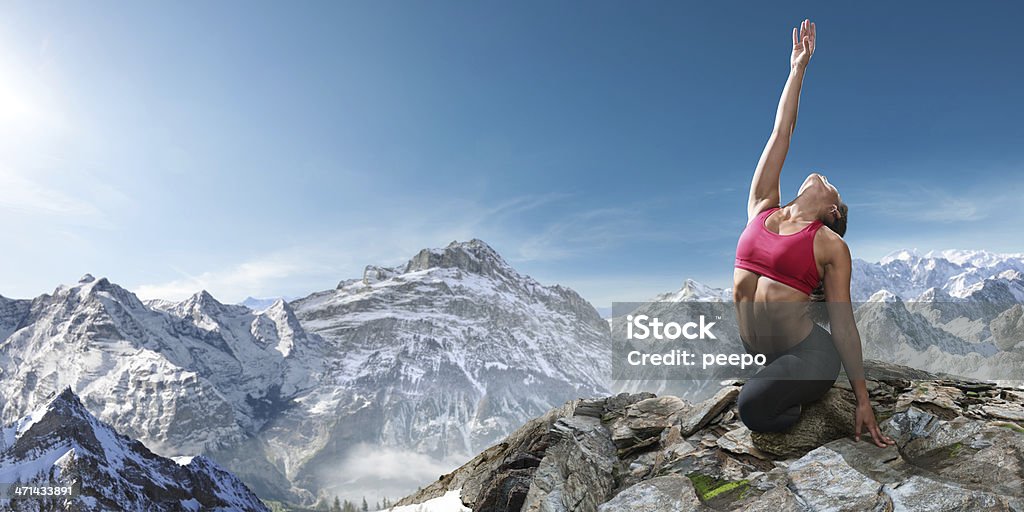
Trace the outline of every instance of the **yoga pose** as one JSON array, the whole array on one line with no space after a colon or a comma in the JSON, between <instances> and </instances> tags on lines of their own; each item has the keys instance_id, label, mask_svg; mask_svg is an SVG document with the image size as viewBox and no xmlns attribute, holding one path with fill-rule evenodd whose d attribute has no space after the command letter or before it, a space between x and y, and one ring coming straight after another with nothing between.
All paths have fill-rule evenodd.
<instances>
[{"instance_id":1,"label":"yoga pose","mask_svg":"<svg viewBox=\"0 0 1024 512\"><path fill-rule=\"evenodd\" d=\"M778 107L774 127L755 170L747 205L748 223L737 243L733 290L740 328L740 335L748 353L766 355L767 365L745 384L737 401L741 419L752 431L771 432L786 430L798 420L803 405L817 400L831 388L843 363L858 402L854 422L857 441L865 428L876 445L884 447L895 443L879 431L864 380L861 343L850 300L851 254L842 237L846 232L848 207L842 202L838 190L822 174L812 173L804 180L795 199L780 207L780 174L795 126L802 80L816 44L816 25L805 19L798 30L794 28L790 73ZM831 331L826 330L815 322L812 305L823 300Z\"/></svg>"}]
</instances>

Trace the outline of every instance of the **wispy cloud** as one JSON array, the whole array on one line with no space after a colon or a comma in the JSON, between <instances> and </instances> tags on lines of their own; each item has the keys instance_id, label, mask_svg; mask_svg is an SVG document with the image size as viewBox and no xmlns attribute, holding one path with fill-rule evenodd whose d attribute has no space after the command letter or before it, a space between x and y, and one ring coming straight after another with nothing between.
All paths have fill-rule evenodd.
<instances>
[{"instance_id":1,"label":"wispy cloud","mask_svg":"<svg viewBox=\"0 0 1024 512\"><path fill-rule=\"evenodd\" d=\"M1023 234L1018 199L1024 191L1024 182L1017 171L1007 169L997 174L1013 178L1000 180L984 179L960 187L944 183L929 184L891 180L878 183L872 188L862 188L852 195L859 199L851 202L851 229L847 237L850 241L854 256L869 260L875 260L895 250L917 247L923 250L937 250L963 248L1008 252L1019 251L1019 240ZM868 231L856 229L858 217L870 222Z\"/></svg>"},{"instance_id":2,"label":"wispy cloud","mask_svg":"<svg viewBox=\"0 0 1024 512\"><path fill-rule=\"evenodd\" d=\"M172 268L180 277L165 281L142 283L132 288L141 298L179 300L205 289L224 301L239 301L249 296L303 295L332 286L342 279L361 277L365 265L399 265L423 248L443 246L452 241L480 237L498 246L513 239L501 227L517 215L557 200L557 195L518 197L493 205L461 201L453 201L425 206L411 204L368 221L355 218L351 224L306 236L306 240L220 268L189 272L176 265Z\"/></svg>"},{"instance_id":3,"label":"wispy cloud","mask_svg":"<svg viewBox=\"0 0 1024 512\"><path fill-rule=\"evenodd\" d=\"M518 251L511 258L522 261L549 260L569 258L622 243L627 240L636 238L644 233L642 222L634 213L622 208L600 208L570 214L559 217L541 228L537 234L527 237L518 244Z\"/></svg>"},{"instance_id":4,"label":"wispy cloud","mask_svg":"<svg viewBox=\"0 0 1024 512\"><path fill-rule=\"evenodd\" d=\"M178 269L183 278L156 284L144 284L135 288L134 292L142 299L156 299L181 300L201 290L215 291L224 291L230 296L230 300L239 300L239 296L255 296L270 295L267 291L276 285L300 272L314 272L317 270L300 266L297 261L282 258L269 257L244 262L220 271L207 271L194 276Z\"/></svg>"},{"instance_id":5,"label":"wispy cloud","mask_svg":"<svg viewBox=\"0 0 1024 512\"><path fill-rule=\"evenodd\" d=\"M995 216L999 210L1016 201L1019 196L1007 192L1022 189L1022 183L980 183L966 187L955 188L915 183L891 182L886 183L886 188L870 188L860 191L858 195L865 198L852 204L859 209L863 208L872 210L881 216L906 220L940 224L977 222Z\"/></svg>"},{"instance_id":6,"label":"wispy cloud","mask_svg":"<svg viewBox=\"0 0 1024 512\"><path fill-rule=\"evenodd\" d=\"M7 168L0 168L0 208L23 214L59 217L73 224L85 224L100 227L106 227L110 225L102 210L92 202L70 194L58 188L15 172Z\"/></svg>"}]
</instances>

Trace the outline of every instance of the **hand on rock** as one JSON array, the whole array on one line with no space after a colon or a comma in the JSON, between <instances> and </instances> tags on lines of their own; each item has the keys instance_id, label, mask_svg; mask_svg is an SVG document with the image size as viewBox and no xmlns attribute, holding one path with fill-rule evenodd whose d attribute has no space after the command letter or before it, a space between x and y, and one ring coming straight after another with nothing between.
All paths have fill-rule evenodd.
<instances>
[{"instance_id":1,"label":"hand on rock","mask_svg":"<svg viewBox=\"0 0 1024 512\"><path fill-rule=\"evenodd\" d=\"M878 426L870 403L863 403L857 406L855 417L855 440L860 441L862 430L866 428L874 443L881 448L885 448L892 445L895 445L895 441L881 432Z\"/></svg>"}]
</instances>

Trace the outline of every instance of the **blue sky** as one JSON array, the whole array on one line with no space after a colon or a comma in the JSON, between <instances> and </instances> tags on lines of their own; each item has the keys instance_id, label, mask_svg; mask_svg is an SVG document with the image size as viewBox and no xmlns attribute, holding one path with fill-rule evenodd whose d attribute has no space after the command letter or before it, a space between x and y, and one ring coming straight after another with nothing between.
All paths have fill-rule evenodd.
<instances>
[{"instance_id":1,"label":"blue sky","mask_svg":"<svg viewBox=\"0 0 1024 512\"><path fill-rule=\"evenodd\" d=\"M516 267L543 282L570 285L599 306L651 297L691 279L728 287L736 239L744 224L746 188L769 130L788 67L790 29L806 16L816 20L820 40L805 83L796 135L783 175L784 200L789 200L808 171L827 173L851 207L848 240L855 257L872 260L898 248L1023 251L1020 204L1024 183L1021 6L1008 2L907 2L846 5L692 2L277 2L5 3L0 9L0 208L5 232L0 258L0 295L30 298L89 272L106 276L146 297L181 298L204 287L226 302L254 296L307 294L359 275L366 264L400 264L421 248L477 237L489 242Z\"/></svg>"}]
</instances>

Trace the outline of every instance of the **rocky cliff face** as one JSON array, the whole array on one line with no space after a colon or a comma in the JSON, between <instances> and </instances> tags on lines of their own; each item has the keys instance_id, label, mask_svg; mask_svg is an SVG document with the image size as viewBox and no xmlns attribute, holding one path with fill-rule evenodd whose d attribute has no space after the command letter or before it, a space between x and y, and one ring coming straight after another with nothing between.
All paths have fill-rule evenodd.
<instances>
[{"instance_id":1,"label":"rocky cliff face","mask_svg":"<svg viewBox=\"0 0 1024 512\"><path fill-rule=\"evenodd\" d=\"M876 510L935 511L1024 510L1024 390L867 361L868 386L882 430L897 441L897 446L885 449L851 439L854 398L844 375L821 400L805 408L801 420L787 432L772 434L752 433L739 421L734 401L743 383L723 385L714 396L695 405L675 397L639 393L572 401L532 420L455 471L402 500L399 504L414 504L460 490L463 503L477 512L552 511L685 511L694 510L809 511L855 511Z\"/></svg>"},{"instance_id":2,"label":"rocky cliff face","mask_svg":"<svg viewBox=\"0 0 1024 512\"><path fill-rule=\"evenodd\" d=\"M349 456L351 448L360 444L406 450L439 458L456 456L462 461L508 434L524 422L573 397L606 395L610 368L609 328L593 307L575 292L559 285L545 286L515 270L487 244L477 239L419 252L405 264L394 267L368 266L362 278L343 281L335 289L319 292L291 303L303 328L326 339L331 366L319 378L319 385L265 429L261 436L274 446L296 447L295 463L285 466L292 480L307 488L331 488L341 481L328 470Z\"/></svg>"},{"instance_id":3,"label":"rocky cliff face","mask_svg":"<svg viewBox=\"0 0 1024 512\"><path fill-rule=\"evenodd\" d=\"M71 510L84 512L114 510L182 511L219 510L266 512L270 511L240 480L208 458L199 455L181 463L154 454L141 443L121 434L89 413L72 389L66 388L46 405L0 429L0 482L24 485L66 487L73 488L73 495L56 498L26 498L0 499L0 509L16 511Z\"/></svg>"}]
</instances>

